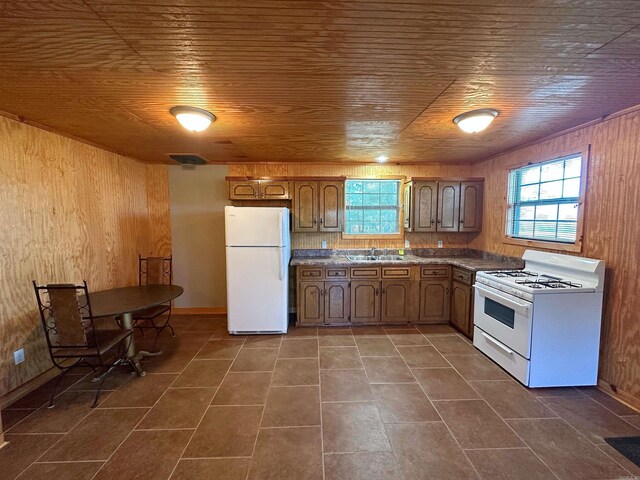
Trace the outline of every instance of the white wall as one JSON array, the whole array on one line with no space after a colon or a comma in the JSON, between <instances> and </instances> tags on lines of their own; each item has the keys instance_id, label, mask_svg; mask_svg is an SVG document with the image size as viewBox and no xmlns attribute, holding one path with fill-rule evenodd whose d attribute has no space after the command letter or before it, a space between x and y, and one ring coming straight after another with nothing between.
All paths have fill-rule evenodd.
<instances>
[{"instance_id":1,"label":"white wall","mask_svg":"<svg viewBox=\"0 0 640 480\"><path fill-rule=\"evenodd\" d=\"M227 166L205 165L195 167L169 166L170 209L174 278L174 283L184 287L185 293L176 299L175 307L182 308L226 307L224 220L224 206L228 204L226 182Z\"/></svg>"}]
</instances>

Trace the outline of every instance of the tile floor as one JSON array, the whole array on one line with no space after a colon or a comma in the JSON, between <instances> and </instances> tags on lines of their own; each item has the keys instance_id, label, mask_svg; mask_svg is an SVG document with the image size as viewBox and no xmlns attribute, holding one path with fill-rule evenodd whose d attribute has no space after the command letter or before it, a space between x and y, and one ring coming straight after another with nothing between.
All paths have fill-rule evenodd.
<instances>
[{"instance_id":1,"label":"tile floor","mask_svg":"<svg viewBox=\"0 0 640 480\"><path fill-rule=\"evenodd\" d=\"M604 443L603 437L640 435L640 415L592 388L526 390L445 325L428 327L292 328L287 336L228 337L223 319L204 316L175 317L176 338L162 337L163 355L143 362L148 375L139 378L121 370L108 381L98 409L89 408L92 398L90 376L77 375L67 378L52 410L45 408L49 386L36 390L2 412L9 444L0 451L0 479L202 479L232 480L276 479L280 480L549 479L573 480L638 478L640 470ZM149 347L148 337L136 340L139 347Z\"/></svg>"}]
</instances>

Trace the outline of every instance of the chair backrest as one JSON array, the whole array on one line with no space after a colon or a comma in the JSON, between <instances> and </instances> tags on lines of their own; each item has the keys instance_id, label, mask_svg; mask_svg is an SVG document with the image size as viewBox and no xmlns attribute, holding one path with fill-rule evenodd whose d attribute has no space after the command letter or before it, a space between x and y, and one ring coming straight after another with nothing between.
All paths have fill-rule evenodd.
<instances>
[{"instance_id":1,"label":"chair backrest","mask_svg":"<svg viewBox=\"0 0 640 480\"><path fill-rule=\"evenodd\" d=\"M172 257L151 257L143 258L139 255L139 285L170 285L172 282Z\"/></svg>"},{"instance_id":2,"label":"chair backrest","mask_svg":"<svg viewBox=\"0 0 640 480\"><path fill-rule=\"evenodd\" d=\"M95 328L92 315L89 294L86 281L82 285L66 284L49 284L45 286L38 286L34 280L33 282L41 319L49 349L80 348L84 347L92 349L96 349L95 338Z\"/></svg>"}]
</instances>

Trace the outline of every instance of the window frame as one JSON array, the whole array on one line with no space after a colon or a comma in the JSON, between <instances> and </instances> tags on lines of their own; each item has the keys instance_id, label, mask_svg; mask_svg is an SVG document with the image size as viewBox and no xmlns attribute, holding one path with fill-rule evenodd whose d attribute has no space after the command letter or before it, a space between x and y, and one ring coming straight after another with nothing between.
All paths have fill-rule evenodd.
<instances>
[{"instance_id":1,"label":"window frame","mask_svg":"<svg viewBox=\"0 0 640 480\"><path fill-rule=\"evenodd\" d=\"M389 175L382 175L378 176L349 176L345 177L345 182L343 204L343 209L344 226L342 234L342 239L358 239L362 240L373 239L393 239L404 238L404 193L406 178L405 176ZM388 234L382 234L378 233L374 234L346 233L347 223L347 193L346 180L394 180L399 182L398 213L398 233Z\"/></svg>"},{"instance_id":2,"label":"window frame","mask_svg":"<svg viewBox=\"0 0 640 480\"><path fill-rule=\"evenodd\" d=\"M557 151L526 163L520 162L508 166L505 170L505 184L506 190L504 200L505 207L502 218L503 226L503 243L528 247L547 249L571 252L581 252L583 247L584 223L586 207L586 195L590 149L590 145L562 151ZM510 236L508 220L511 206L509 203L509 187L510 175L512 171L529 166L543 163L579 155L581 159L580 191L578 198L578 211L576 229L576 239L574 243L519 238Z\"/></svg>"}]
</instances>

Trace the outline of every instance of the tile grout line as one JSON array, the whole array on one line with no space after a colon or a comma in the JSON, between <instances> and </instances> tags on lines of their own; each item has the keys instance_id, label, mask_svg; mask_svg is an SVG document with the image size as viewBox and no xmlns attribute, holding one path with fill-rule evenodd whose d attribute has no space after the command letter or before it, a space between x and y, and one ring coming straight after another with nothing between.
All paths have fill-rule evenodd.
<instances>
[{"instance_id":1,"label":"tile grout line","mask_svg":"<svg viewBox=\"0 0 640 480\"><path fill-rule=\"evenodd\" d=\"M166 393L185 370L192 361L198 355L211 339L212 334L202 346L196 351L191 359L176 376L175 378L162 394L156 401L153 406L151 406L147 412L136 424L129 433L118 446L114 450L101 467L96 472L91 478L91 480L94 480L100 472L127 440L136 429L137 426L141 424L149 413ZM176 467L179 462L181 455L177 461L175 466L168 478L172 475ZM189 442L184 446L188 445Z\"/></svg>"},{"instance_id":2,"label":"tile grout line","mask_svg":"<svg viewBox=\"0 0 640 480\"><path fill-rule=\"evenodd\" d=\"M402 473L399 461L395 451L388 436L386 426L382 419L373 390L371 386L370 380L363 362L356 339L355 342L359 357L365 374L374 404L378 412L383 430L388 443L389 443L390 451L394 458L395 466L398 473L402 476ZM388 340L394 345L394 349L398 352L398 356L402 358L399 352L391 339L385 329L385 335Z\"/></svg>"},{"instance_id":3,"label":"tile grout line","mask_svg":"<svg viewBox=\"0 0 640 480\"><path fill-rule=\"evenodd\" d=\"M471 467L475 473L478 479L482 479L482 477L460 444L458 440L453 434L453 433L440 413L436 408L432 401L427 394L422 385L418 380L414 373L409 366L405 359L401 355L401 357L407 368L408 368L418 385L436 413L440 418L443 424L453 439ZM437 353L444 358L445 362L449 363L453 367L443 354L434 346L433 347ZM461 378L466 381L464 377Z\"/></svg>"},{"instance_id":4,"label":"tile grout line","mask_svg":"<svg viewBox=\"0 0 640 480\"><path fill-rule=\"evenodd\" d=\"M220 390L222 384L230 372L232 367L236 360L246 341L246 336L238 340L238 343L240 343L240 347L237 351L224 376L217 387L213 397L209 402L196 426L181 452L176 463L167 478L168 480L172 477L181 461L185 452L193 438L197 430L200 426L210 407L211 407L211 403ZM217 330L216 330L198 352L192 359L187 366L193 361L209 341L218 341L212 337L216 334ZM227 328L223 326L222 328Z\"/></svg>"},{"instance_id":5,"label":"tile grout line","mask_svg":"<svg viewBox=\"0 0 640 480\"><path fill-rule=\"evenodd\" d=\"M324 443L324 428L323 421L322 382L320 364L320 339L318 336L318 355L317 359L318 373L318 385L320 420L321 451L322 477L323 480L326 480L325 460Z\"/></svg>"},{"instance_id":6,"label":"tile grout line","mask_svg":"<svg viewBox=\"0 0 640 480\"><path fill-rule=\"evenodd\" d=\"M261 426L263 421L270 393L276 366L280 353L282 346L283 340L282 336L280 343L278 347L272 370L266 396L264 400L264 403L257 430L251 455L251 459L245 476L245 480L248 480L253 462L256 448L258 440L260 433Z\"/></svg>"}]
</instances>

